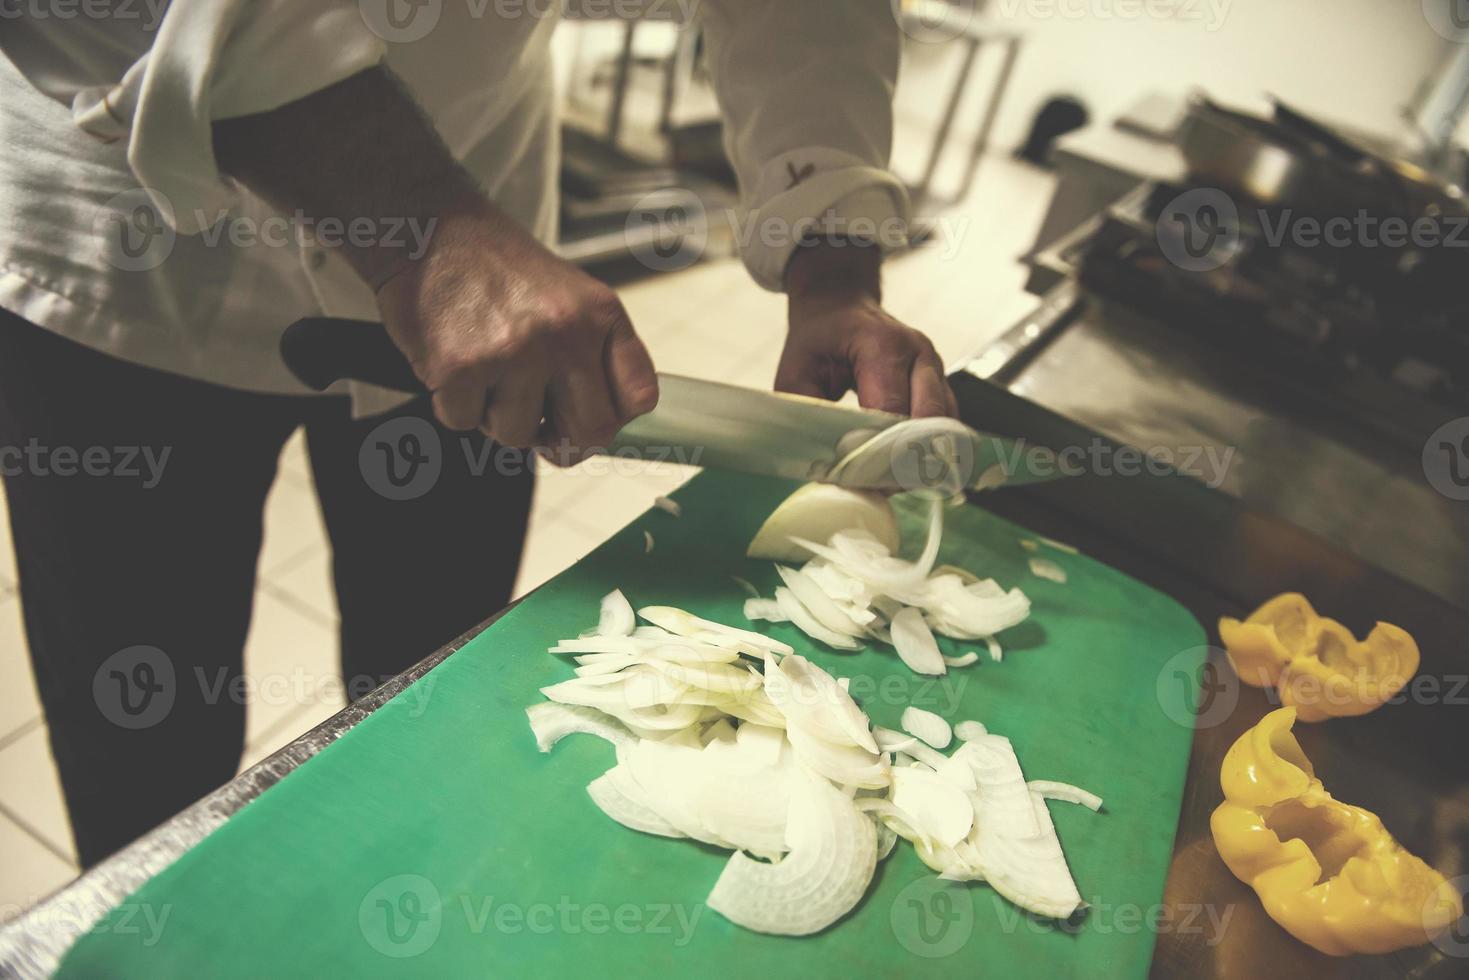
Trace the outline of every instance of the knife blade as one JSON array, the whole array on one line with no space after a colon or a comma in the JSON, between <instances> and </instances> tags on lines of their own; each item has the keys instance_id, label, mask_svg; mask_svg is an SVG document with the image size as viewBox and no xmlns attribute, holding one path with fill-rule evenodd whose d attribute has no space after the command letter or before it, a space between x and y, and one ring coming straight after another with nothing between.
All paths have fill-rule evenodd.
<instances>
[{"instance_id":1,"label":"knife blade","mask_svg":"<svg viewBox=\"0 0 1469 980\"><path fill-rule=\"evenodd\" d=\"M1039 466L1033 452L1020 441L976 431L955 420L907 420L905 416L842 405L799 395L762 391L674 374L659 373L659 405L620 429L607 450L621 456L888 491L976 489L1039 482L1063 475L1052 467ZM308 318L290 325L281 337L281 353L289 369L307 386L319 391L342 379L353 380L416 395L427 391L380 323L329 318Z\"/></svg>"}]
</instances>

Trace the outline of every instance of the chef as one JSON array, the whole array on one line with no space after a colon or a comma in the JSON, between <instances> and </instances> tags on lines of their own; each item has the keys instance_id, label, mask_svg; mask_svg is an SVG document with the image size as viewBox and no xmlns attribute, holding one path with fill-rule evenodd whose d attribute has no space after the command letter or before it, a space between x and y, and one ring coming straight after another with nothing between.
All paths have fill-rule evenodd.
<instances>
[{"instance_id":1,"label":"chef","mask_svg":"<svg viewBox=\"0 0 1469 980\"><path fill-rule=\"evenodd\" d=\"M124 4L0 0L0 430L26 634L82 865L92 864L234 775L243 749L242 649L250 619L264 501L284 442L302 425L333 556L344 677L351 697L398 673L508 601L525 531L533 480L527 465L472 466L479 453L442 452L431 489L411 497L369 480L370 457L409 446L389 429L510 450L549 445L570 463L658 402L654 364L614 292L554 253L558 133L549 50L556 5L489 0L181 0ZM931 343L884 312L880 300L881 230L901 226L906 196L887 166L900 35L888 0L701 0L696 7L742 198L742 259L758 285L788 294L789 322L775 387L829 398L855 388L862 405L915 415L952 414L956 406ZM289 375L277 352L282 329L301 317L325 315L382 321L433 397L411 401L359 385L312 396Z\"/></svg>"}]
</instances>

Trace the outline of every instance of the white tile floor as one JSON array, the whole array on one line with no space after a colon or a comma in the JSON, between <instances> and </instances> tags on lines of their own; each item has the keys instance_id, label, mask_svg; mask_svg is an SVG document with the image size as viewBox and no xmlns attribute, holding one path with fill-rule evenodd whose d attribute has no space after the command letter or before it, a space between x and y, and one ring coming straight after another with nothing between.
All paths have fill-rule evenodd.
<instances>
[{"instance_id":1,"label":"white tile floor","mask_svg":"<svg viewBox=\"0 0 1469 980\"><path fill-rule=\"evenodd\" d=\"M246 650L246 671L251 677L292 676L297 667L307 682L249 705L247 766L338 709L341 693L333 686L336 614L325 539L308 474L304 445L299 437L290 441L268 503L254 618ZM1013 260L1029 246L1050 193L1052 178L998 157L988 161L970 200L947 216L952 237L890 262L885 278L887 307L898 317L927 331L948 361L963 355L1015 321L1032 302L1022 291L1024 272ZM9 528L0 492L0 921L65 883L77 873L68 825L25 652ZM753 287L736 260L722 260L625 286L621 296L661 370L700 375L757 388L771 384L783 335L784 299ZM520 595L560 572L694 471L664 464L636 473L596 477L573 469L544 472L536 496L527 555L515 590Z\"/></svg>"}]
</instances>

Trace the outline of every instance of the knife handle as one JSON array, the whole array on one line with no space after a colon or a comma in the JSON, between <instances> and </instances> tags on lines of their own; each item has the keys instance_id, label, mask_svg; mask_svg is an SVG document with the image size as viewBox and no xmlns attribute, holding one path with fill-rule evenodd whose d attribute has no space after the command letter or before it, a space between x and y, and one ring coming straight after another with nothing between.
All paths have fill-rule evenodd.
<instances>
[{"instance_id":1,"label":"knife handle","mask_svg":"<svg viewBox=\"0 0 1469 980\"><path fill-rule=\"evenodd\" d=\"M322 391L338 380L355 380L406 393L417 394L427 393L428 389L415 375L409 362L390 338L384 325L375 322L323 317L302 319L290 325L283 333L280 342L281 355L289 370L304 384L316 391Z\"/></svg>"}]
</instances>

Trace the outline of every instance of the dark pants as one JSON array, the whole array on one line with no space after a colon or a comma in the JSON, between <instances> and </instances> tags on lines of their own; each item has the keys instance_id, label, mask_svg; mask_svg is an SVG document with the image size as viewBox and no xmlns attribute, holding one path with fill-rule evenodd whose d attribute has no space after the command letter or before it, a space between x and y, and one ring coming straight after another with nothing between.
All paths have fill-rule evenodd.
<instances>
[{"instance_id":1,"label":"dark pants","mask_svg":"<svg viewBox=\"0 0 1469 980\"><path fill-rule=\"evenodd\" d=\"M244 744L242 650L251 615L264 505L284 442L304 423L313 473L332 547L335 585L341 617L341 666L350 696L393 676L502 607L511 598L534 482L520 455L438 427L422 399L388 416L353 422L345 399L250 394L135 366L56 336L0 310L0 454L12 523L27 638L81 862L91 865L235 775Z\"/></svg>"}]
</instances>

